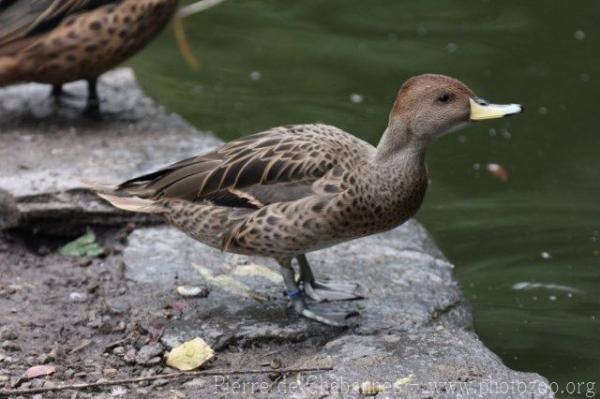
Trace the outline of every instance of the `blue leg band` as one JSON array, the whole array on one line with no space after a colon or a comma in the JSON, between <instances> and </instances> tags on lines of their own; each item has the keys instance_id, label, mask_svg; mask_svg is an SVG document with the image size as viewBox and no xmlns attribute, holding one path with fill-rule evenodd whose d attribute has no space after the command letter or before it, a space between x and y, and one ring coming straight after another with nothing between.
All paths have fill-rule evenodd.
<instances>
[{"instance_id":1,"label":"blue leg band","mask_svg":"<svg viewBox=\"0 0 600 399\"><path fill-rule=\"evenodd\" d=\"M297 289L293 291L287 293L289 299L292 300L300 298L302 296L302 292L299 290Z\"/></svg>"}]
</instances>

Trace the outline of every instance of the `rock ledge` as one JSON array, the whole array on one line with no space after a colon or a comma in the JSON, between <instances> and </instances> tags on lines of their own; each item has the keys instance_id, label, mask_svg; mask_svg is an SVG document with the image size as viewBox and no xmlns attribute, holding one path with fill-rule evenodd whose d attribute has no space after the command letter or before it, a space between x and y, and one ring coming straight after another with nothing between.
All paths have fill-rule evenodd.
<instances>
[{"instance_id":1,"label":"rock ledge","mask_svg":"<svg viewBox=\"0 0 600 399\"><path fill-rule=\"evenodd\" d=\"M145 330L151 330L165 304L184 303L178 316L159 320L163 328L160 343L167 348L197 336L203 338L216 350L219 363L232 368L257 368L275 359L286 368L332 366L332 371L271 380L266 376L219 378L170 384L170 388L190 397L208 397L238 392L263 397L358 397L361 383L378 383L382 391L377 397L438 398L471 397L552 398L547 380L536 374L513 371L484 346L473 331L471 314L452 272L453 267L434 244L423 227L414 220L392 231L346 243L308 256L317 274L359 282L367 299L358 301L313 305L358 310L361 316L352 319L349 330L337 330L298 318L287 307L276 265L269 260L226 254L210 249L163 225L145 225L133 231L122 254L129 293L112 302L115 318L134 308L135 317ZM0 116L4 122L0 136L0 187L15 195L21 215L20 228L70 235L88 225L120 225L136 216L118 212L90 195L81 180L115 182L214 147L220 142L213 135L200 133L176 115L169 114L143 95L129 69L119 69L103 76L100 88L105 115L102 121L86 121L79 116L85 94L83 83L65 88L82 97L75 105L54 107L45 86L30 84L0 89ZM211 288L207 297L181 298L174 289L180 285ZM162 398L165 393L150 392Z\"/></svg>"}]
</instances>

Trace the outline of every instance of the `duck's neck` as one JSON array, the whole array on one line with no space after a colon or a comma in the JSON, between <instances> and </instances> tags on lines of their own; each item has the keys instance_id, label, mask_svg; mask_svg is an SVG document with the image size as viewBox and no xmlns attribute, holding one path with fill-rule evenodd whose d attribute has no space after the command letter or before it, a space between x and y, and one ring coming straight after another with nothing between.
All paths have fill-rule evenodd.
<instances>
[{"instance_id":1,"label":"duck's neck","mask_svg":"<svg viewBox=\"0 0 600 399\"><path fill-rule=\"evenodd\" d=\"M409 128L394 127L389 126L385 131L377 147L374 161L376 165L379 165L386 168L390 167L395 168L397 173L405 170L410 173L414 166L415 168L424 167L426 146L423 141L416 138Z\"/></svg>"},{"instance_id":2,"label":"duck's neck","mask_svg":"<svg viewBox=\"0 0 600 399\"><path fill-rule=\"evenodd\" d=\"M375 155L365 176L369 181L369 185L378 187L375 191L374 200L380 204L385 204L382 215L387 219L381 224L387 227L392 227L403 222L415 214L422 202L427 186L428 178L425 163L425 144L417 141L409 135L401 135L387 128L377 148Z\"/></svg>"}]
</instances>

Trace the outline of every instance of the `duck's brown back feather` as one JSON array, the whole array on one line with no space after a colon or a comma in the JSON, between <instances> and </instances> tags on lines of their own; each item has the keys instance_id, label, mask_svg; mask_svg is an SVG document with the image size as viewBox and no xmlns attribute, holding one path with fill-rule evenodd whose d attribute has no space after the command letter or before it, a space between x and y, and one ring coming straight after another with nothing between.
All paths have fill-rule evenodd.
<instances>
[{"instance_id":1,"label":"duck's brown back feather","mask_svg":"<svg viewBox=\"0 0 600 399\"><path fill-rule=\"evenodd\" d=\"M359 148L367 144L334 127L322 125L297 125L276 128L230 142L210 153L181 161L155 172L126 181L118 187L118 192L143 198L156 199L176 199L194 202L209 201L221 206L261 207L274 202L292 201L314 193L313 183L323 177L341 161L347 161L348 158L338 157L341 148L348 147L345 141L352 142L352 147Z\"/></svg>"}]
</instances>

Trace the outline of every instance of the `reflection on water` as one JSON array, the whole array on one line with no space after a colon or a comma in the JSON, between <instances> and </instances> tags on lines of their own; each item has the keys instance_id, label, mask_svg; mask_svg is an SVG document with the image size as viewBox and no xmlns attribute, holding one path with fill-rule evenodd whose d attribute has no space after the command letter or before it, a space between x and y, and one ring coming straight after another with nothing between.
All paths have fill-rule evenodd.
<instances>
[{"instance_id":1,"label":"reflection on water","mask_svg":"<svg viewBox=\"0 0 600 399\"><path fill-rule=\"evenodd\" d=\"M208 128L226 140L281 124L319 121L334 124L375 143L386 125L387 113L399 85L411 75L427 72L445 73L463 79L481 96L495 102L516 102L524 104L527 112L517 117L479 124L441 140L430 149L428 160L432 182L426 201L418 216L457 267L457 274L475 311L476 327L483 340L513 368L537 371L562 384L572 381L594 381L600 377L600 208L599 149L600 139L596 119L600 58L596 57L600 30L597 23L600 1L550 2L540 0L468 1L435 0L406 2L345 0L286 2L271 0L232 0L186 21L190 42L202 65L198 72L186 68L169 33L164 35L132 63L148 93L204 130ZM487 173L486 164L499 164L506 170L507 182Z\"/></svg>"}]
</instances>

